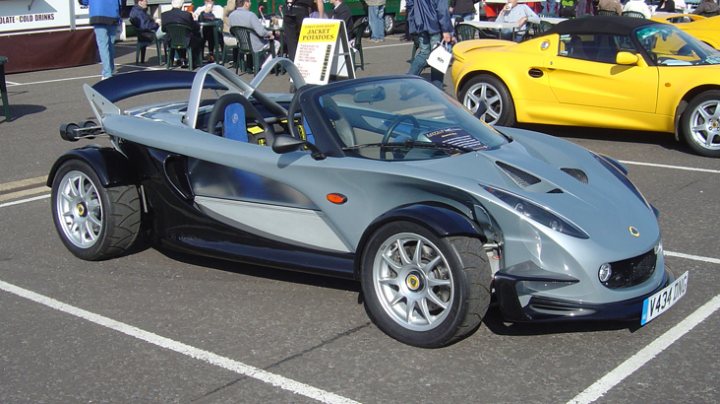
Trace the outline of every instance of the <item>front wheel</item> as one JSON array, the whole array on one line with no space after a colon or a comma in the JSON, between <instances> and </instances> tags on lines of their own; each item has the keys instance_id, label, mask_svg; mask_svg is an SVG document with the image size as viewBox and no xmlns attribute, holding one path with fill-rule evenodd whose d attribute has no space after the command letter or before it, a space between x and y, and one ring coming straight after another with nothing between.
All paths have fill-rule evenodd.
<instances>
[{"instance_id":1,"label":"front wheel","mask_svg":"<svg viewBox=\"0 0 720 404\"><path fill-rule=\"evenodd\" d=\"M141 214L138 190L134 185L104 188L95 172L87 163L77 160L70 160L59 168L53 181L51 199L53 219L57 231L64 245L76 256L85 260L100 260L120 256L127 252L136 240L140 230Z\"/></svg>"},{"instance_id":2,"label":"front wheel","mask_svg":"<svg viewBox=\"0 0 720 404\"><path fill-rule=\"evenodd\" d=\"M458 95L458 100L467 108L472 112L476 113L481 103L485 104L486 108L485 112L477 118L491 125L507 126L511 126L515 124L515 112L512 98L507 88L503 82L492 75L480 74L472 78L462 86Z\"/></svg>"},{"instance_id":3,"label":"front wheel","mask_svg":"<svg viewBox=\"0 0 720 404\"><path fill-rule=\"evenodd\" d=\"M720 91L716 90L710 90L701 93L693 98L686 109L681 118L680 125L680 130L684 139L691 149L701 155L711 157L720 157Z\"/></svg>"},{"instance_id":4,"label":"front wheel","mask_svg":"<svg viewBox=\"0 0 720 404\"><path fill-rule=\"evenodd\" d=\"M491 275L488 259L479 240L468 237L453 237L439 238L422 226L408 222L393 222L382 227L373 234L362 256L362 271L361 280L366 310L376 325L388 335L404 343L415 346L429 348L447 345L466 336L478 327L489 306Z\"/></svg>"}]
</instances>

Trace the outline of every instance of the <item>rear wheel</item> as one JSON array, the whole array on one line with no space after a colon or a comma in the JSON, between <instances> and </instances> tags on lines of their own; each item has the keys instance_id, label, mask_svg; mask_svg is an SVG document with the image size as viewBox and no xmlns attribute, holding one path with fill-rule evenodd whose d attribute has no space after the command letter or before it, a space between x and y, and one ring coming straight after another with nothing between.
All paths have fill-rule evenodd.
<instances>
[{"instance_id":1,"label":"rear wheel","mask_svg":"<svg viewBox=\"0 0 720 404\"><path fill-rule=\"evenodd\" d=\"M487 74L480 74L467 81L462 87L458 95L458 99L462 102L464 106L474 113L477 111L480 104L484 102L486 106L486 110L479 118L490 125L511 126L515 124L515 112L513 102L510 94L504 83L495 77Z\"/></svg>"},{"instance_id":2,"label":"rear wheel","mask_svg":"<svg viewBox=\"0 0 720 404\"><path fill-rule=\"evenodd\" d=\"M57 231L64 245L77 257L87 260L101 260L119 256L127 252L136 240L140 230L141 218L140 202L137 188L133 185L104 188L95 172L87 163L77 160L70 160L60 167L53 181L51 198L54 223Z\"/></svg>"},{"instance_id":3,"label":"rear wheel","mask_svg":"<svg viewBox=\"0 0 720 404\"><path fill-rule=\"evenodd\" d=\"M680 125L680 130L684 139L691 149L701 155L712 157L720 157L720 91L716 90L710 90L701 93L693 98L686 109L681 118Z\"/></svg>"},{"instance_id":4,"label":"rear wheel","mask_svg":"<svg viewBox=\"0 0 720 404\"><path fill-rule=\"evenodd\" d=\"M488 259L479 240L468 237L453 237L439 238L425 228L413 223L400 221L385 225L373 234L362 256L362 287L366 309L376 325L387 334L400 341L411 345L428 348L444 346L462 338L478 327L489 306L491 275Z\"/></svg>"}]
</instances>

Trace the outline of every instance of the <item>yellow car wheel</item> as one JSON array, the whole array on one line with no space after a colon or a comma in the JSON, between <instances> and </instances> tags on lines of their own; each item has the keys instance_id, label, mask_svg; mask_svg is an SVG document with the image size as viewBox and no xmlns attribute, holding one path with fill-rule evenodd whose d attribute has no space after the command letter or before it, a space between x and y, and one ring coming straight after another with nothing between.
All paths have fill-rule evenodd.
<instances>
[{"instance_id":1,"label":"yellow car wheel","mask_svg":"<svg viewBox=\"0 0 720 404\"><path fill-rule=\"evenodd\" d=\"M458 95L458 99L467 108L475 114L482 102L486 105L486 110L478 118L491 125L508 126L514 125L516 121L513 101L506 85L500 80L494 76L486 74L481 74L471 78L462 86Z\"/></svg>"},{"instance_id":2,"label":"yellow car wheel","mask_svg":"<svg viewBox=\"0 0 720 404\"><path fill-rule=\"evenodd\" d=\"M720 91L716 90L710 90L699 94L691 100L681 119L680 125L680 129L684 139L692 150L701 155L712 157L720 157Z\"/></svg>"}]
</instances>

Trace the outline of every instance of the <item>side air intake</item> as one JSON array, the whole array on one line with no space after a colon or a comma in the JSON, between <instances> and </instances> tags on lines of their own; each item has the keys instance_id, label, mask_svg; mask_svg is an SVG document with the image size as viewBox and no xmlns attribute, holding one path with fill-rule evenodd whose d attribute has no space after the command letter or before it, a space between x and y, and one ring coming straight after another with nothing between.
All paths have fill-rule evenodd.
<instances>
[{"instance_id":1,"label":"side air intake","mask_svg":"<svg viewBox=\"0 0 720 404\"><path fill-rule=\"evenodd\" d=\"M531 174L517 168L501 162L497 160L496 165L504 171L520 186L525 187L539 183L541 180Z\"/></svg>"},{"instance_id":2,"label":"side air intake","mask_svg":"<svg viewBox=\"0 0 720 404\"><path fill-rule=\"evenodd\" d=\"M561 168L561 170L577 180L585 184L589 183L588 182L588 178L585 172L579 169L571 168Z\"/></svg>"}]
</instances>

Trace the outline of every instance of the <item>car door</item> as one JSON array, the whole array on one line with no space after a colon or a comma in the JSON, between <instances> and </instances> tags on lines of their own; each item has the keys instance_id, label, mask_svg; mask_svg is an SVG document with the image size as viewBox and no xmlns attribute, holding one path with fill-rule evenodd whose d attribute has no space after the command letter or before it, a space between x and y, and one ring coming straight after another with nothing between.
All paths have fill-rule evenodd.
<instances>
[{"instance_id":1,"label":"car door","mask_svg":"<svg viewBox=\"0 0 720 404\"><path fill-rule=\"evenodd\" d=\"M619 50L628 50L632 45L627 38L603 34L562 34L560 38L560 45L556 56L551 58L549 80L552 91L559 103L572 110L578 107L585 107L589 110L609 110L648 113L655 113L657 98L658 72L656 67L648 66L642 61L637 65L628 66L615 64L615 56Z\"/></svg>"}]
</instances>

